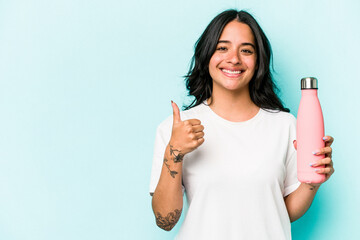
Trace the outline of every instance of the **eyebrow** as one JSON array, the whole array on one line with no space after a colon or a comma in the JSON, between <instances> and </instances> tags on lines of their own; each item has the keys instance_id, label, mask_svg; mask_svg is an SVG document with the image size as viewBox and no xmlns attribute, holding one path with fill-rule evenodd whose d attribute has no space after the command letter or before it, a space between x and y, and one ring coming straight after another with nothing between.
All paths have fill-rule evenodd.
<instances>
[{"instance_id":1,"label":"eyebrow","mask_svg":"<svg viewBox=\"0 0 360 240\"><path fill-rule=\"evenodd\" d=\"M248 45L253 47L255 50L255 48L254 44L246 42L244 43L242 43L241 46L248 46ZM219 39L218 44L221 43L232 43L230 41L226 40L220 40Z\"/></svg>"}]
</instances>

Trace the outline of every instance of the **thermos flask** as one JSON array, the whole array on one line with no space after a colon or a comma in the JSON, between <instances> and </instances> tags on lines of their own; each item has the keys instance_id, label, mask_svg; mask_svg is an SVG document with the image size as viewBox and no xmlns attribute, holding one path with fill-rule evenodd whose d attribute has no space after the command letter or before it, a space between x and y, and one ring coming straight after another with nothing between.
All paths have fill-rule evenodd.
<instances>
[{"instance_id":1,"label":"thermos flask","mask_svg":"<svg viewBox=\"0 0 360 240\"><path fill-rule=\"evenodd\" d=\"M310 165L325 157L321 155L318 156L314 155L314 151L324 147L325 144L323 140L324 134L324 123L323 116L319 100L317 95L318 83L316 78L311 77L301 78L301 98L298 111L297 120L297 167L298 181L306 183L320 183L325 181L325 175L314 172L317 168L312 167Z\"/></svg>"}]
</instances>

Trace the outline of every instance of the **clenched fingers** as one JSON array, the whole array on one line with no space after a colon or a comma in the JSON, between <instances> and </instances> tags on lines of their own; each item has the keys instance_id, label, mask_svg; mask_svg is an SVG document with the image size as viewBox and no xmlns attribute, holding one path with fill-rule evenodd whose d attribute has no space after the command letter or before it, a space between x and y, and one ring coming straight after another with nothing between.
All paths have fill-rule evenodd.
<instances>
[{"instance_id":1,"label":"clenched fingers","mask_svg":"<svg viewBox=\"0 0 360 240\"><path fill-rule=\"evenodd\" d=\"M325 136L323 139L325 143L326 148L327 147L330 147L332 144L334 140L334 138L330 136Z\"/></svg>"},{"instance_id":2,"label":"clenched fingers","mask_svg":"<svg viewBox=\"0 0 360 240\"><path fill-rule=\"evenodd\" d=\"M332 162L331 158L327 157L317 161L317 162L311 164L312 167L316 167L326 165L333 166L333 162Z\"/></svg>"},{"instance_id":3,"label":"clenched fingers","mask_svg":"<svg viewBox=\"0 0 360 240\"><path fill-rule=\"evenodd\" d=\"M332 148L329 146L322 148L314 151L314 155L326 155L326 156L331 158L332 152Z\"/></svg>"},{"instance_id":4,"label":"clenched fingers","mask_svg":"<svg viewBox=\"0 0 360 240\"><path fill-rule=\"evenodd\" d=\"M199 138L198 141L198 145L199 143L198 147L199 146L204 143L205 139L204 141L204 138Z\"/></svg>"},{"instance_id":5,"label":"clenched fingers","mask_svg":"<svg viewBox=\"0 0 360 240\"><path fill-rule=\"evenodd\" d=\"M328 177L334 173L334 168L330 167L326 167L324 168L320 168L315 170L315 172L319 173L320 174L324 174L328 175Z\"/></svg>"},{"instance_id":6,"label":"clenched fingers","mask_svg":"<svg viewBox=\"0 0 360 240\"><path fill-rule=\"evenodd\" d=\"M198 119L187 119L189 120L185 120L184 123L187 124L194 126L196 125L200 125L201 123L202 122Z\"/></svg>"},{"instance_id":7,"label":"clenched fingers","mask_svg":"<svg viewBox=\"0 0 360 240\"><path fill-rule=\"evenodd\" d=\"M204 126L202 125L196 125L192 127L193 131L193 132L197 133L198 132L202 132L204 130Z\"/></svg>"},{"instance_id":8,"label":"clenched fingers","mask_svg":"<svg viewBox=\"0 0 360 240\"><path fill-rule=\"evenodd\" d=\"M323 138L325 145L325 147L317 150L312 153L317 156L321 155L325 155L325 158L321 159L316 162L311 164L311 166L316 168L318 168L314 171L320 174L324 174L326 176L326 180L324 181L327 181L334 172L335 171L333 166L332 155L332 150L331 146L334 140L334 138L330 136L326 136ZM321 167L319 168L316 167Z\"/></svg>"},{"instance_id":9,"label":"clenched fingers","mask_svg":"<svg viewBox=\"0 0 360 240\"><path fill-rule=\"evenodd\" d=\"M195 136L198 140L199 139L204 137L204 132L197 132L196 134L195 132Z\"/></svg>"}]
</instances>

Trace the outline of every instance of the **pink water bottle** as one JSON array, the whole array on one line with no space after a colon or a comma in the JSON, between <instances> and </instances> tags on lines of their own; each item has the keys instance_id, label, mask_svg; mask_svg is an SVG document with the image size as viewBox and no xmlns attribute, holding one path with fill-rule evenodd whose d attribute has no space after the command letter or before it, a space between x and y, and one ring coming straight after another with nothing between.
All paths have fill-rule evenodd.
<instances>
[{"instance_id":1,"label":"pink water bottle","mask_svg":"<svg viewBox=\"0 0 360 240\"><path fill-rule=\"evenodd\" d=\"M297 120L297 172L299 181L306 183L320 183L325 181L325 175L314 172L317 169L310 165L325 157L324 155L316 156L312 153L317 150L325 146L323 139L324 135L324 123L323 116L319 100L317 94L318 85L317 83L317 79L312 77L301 78L301 99L298 111Z\"/></svg>"}]
</instances>

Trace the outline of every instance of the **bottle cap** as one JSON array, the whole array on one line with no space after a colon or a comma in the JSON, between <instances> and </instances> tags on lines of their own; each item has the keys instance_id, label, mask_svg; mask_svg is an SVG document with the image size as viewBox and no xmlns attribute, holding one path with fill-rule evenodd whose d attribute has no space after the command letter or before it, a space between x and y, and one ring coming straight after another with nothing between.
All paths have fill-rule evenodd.
<instances>
[{"instance_id":1,"label":"bottle cap","mask_svg":"<svg viewBox=\"0 0 360 240\"><path fill-rule=\"evenodd\" d=\"M314 77L306 77L301 79L301 89L318 89L317 79Z\"/></svg>"}]
</instances>

